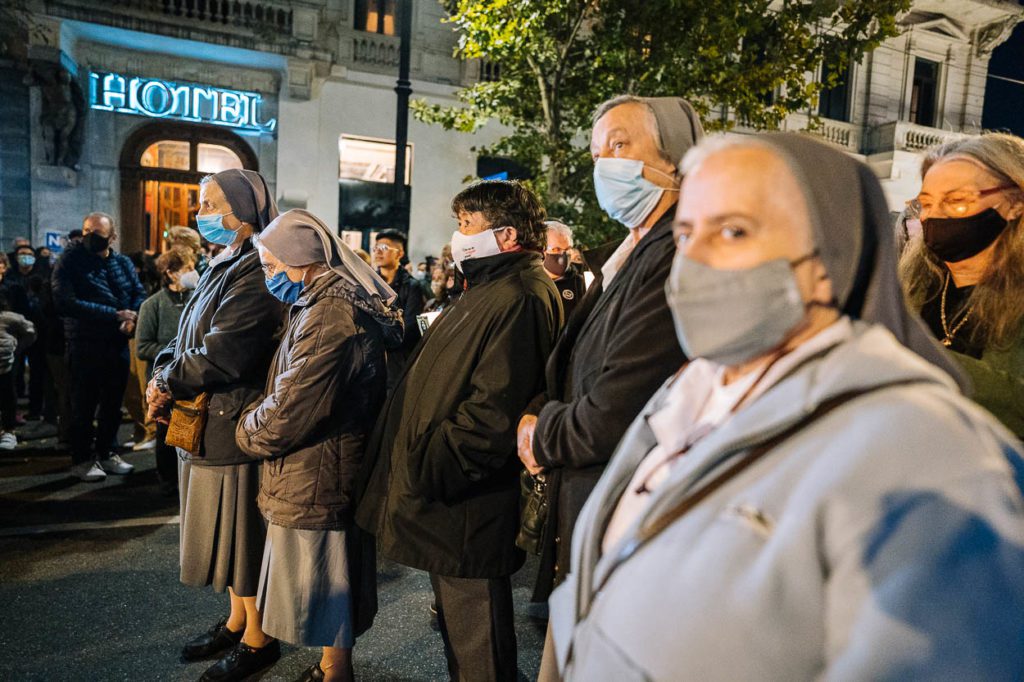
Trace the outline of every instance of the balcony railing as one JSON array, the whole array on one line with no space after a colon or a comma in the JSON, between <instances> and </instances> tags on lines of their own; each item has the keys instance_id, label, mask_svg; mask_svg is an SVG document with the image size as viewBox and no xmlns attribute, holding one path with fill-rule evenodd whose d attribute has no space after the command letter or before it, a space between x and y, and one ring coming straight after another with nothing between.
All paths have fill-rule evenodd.
<instances>
[{"instance_id":1,"label":"balcony railing","mask_svg":"<svg viewBox=\"0 0 1024 682\"><path fill-rule=\"evenodd\" d=\"M878 153L893 151L906 151L917 152L948 141L963 138L965 134L928 127L901 121L893 121L875 126L869 133L869 152Z\"/></svg>"},{"instance_id":2,"label":"balcony railing","mask_svg":"<svg viewBox=\"0 0 1024 682\"><path fill-rule=\"evenodd\" d=\"M177 35L184 30L196 30L224 34L257 35L266 39L291 40L293 25L293 9L286 0L109 0L101 5L89 0L48 0L45 11L55 16L155 33Z\"/></svg>"},{"instance_id":3,"label":"balcony railing","mask_svg":"<svg viewBox=\"0 0 1024 682\"><path fill-rule=\"evenodd\" d=\"M359 31L356 35L352 36L352 60L357 64L390 68L397 67L399 60L400 37Z\"/></svg>"}]
</instances>

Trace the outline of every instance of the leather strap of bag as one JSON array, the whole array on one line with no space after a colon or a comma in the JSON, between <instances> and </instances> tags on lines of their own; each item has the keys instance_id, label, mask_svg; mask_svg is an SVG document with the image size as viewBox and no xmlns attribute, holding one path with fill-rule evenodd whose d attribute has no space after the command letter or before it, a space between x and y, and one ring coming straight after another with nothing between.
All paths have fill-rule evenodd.
<instances>
[{"instance_id":1,"label":"leather strap of bag","mask_svg":"<svg viewBox=\"0 0 1024 682\"><path fill-rule=\"evenodd\" d=\"M688 495L667 511L639 530L637 537L623 547L610 570L606 574L595 592L600 591L617 568L653 539L739 474L761 459L784 441L809 425L844 404L863 395L888 388L919 383L925 383L920 380L908 380L887 384L864 390L853 390L841 393L821 403L815 410L767 440L753 446L746 453L700 488Z\"/></svg>"}]
</instances>

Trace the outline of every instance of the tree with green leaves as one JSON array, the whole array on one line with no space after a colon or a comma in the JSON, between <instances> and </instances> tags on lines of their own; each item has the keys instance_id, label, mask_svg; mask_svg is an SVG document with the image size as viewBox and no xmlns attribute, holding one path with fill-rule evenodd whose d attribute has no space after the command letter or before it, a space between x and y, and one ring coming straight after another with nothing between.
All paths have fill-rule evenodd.
<instances>
[{"instance_id":1,"label":"tree with green leaves","mask_svg":"<svg viewBox=\"0 0 1024 682\"><path fill-rule=\"evenodd\" d=\"M599 103L623 92L643 96L682 96L695 104L708 130L727 128L737 119L754 128L773 129L791 112L810 110L822 88L834 85L852 62L898 32L896 16L910 7L910 0L536 0L447 0L444 4L458 33L457 58L485 60L500 77L459 90L460 105L444 106L415 100L411 105L418 119L468 133L495 119L513 131L480 153L511 158L533 171L532 187L542 196L551 213L573 223L583 244L595 245L621 233L598 208L593 193L589 147L590 116ZM831 81L823 84L808 75L819 73L823 65Z\"/></svg>"}]
</instances>

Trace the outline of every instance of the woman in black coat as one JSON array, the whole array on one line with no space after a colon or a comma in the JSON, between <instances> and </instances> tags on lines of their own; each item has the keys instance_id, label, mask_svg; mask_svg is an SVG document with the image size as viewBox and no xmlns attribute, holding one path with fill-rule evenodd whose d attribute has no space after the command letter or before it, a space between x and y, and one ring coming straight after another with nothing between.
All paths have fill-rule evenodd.
<instances>
[{"instance_id":1,"label":"woman in black coat","mask_svg":"<svg viewBox=\"0 0 1024 682\"><path fill-rule=\"evenodd\" d=\"M185 645L181 656L186 660L208 659L229 648L228 654L204 673L203 680L241 679L278 660L280 646L262 632L256 597L266 529L256 504L260 466L240 450L235 441L236 424L243 408L259 397L277 341L284 308L267 290L258 254L250 239L278 214L265 180L256 172L231 169L205 179L200 188L199 229L208 241L228 247L208 267L182 314L176 338L156 358L147 397L153 415L167 421L172 400L189 400L204 392L209 395L208 417L199 454L192 456L179 449L182 460L179 479L181 498L181 582L198 587L212 585L216 591L230 591L231 615Z\"/></svg>"}]
</instances>

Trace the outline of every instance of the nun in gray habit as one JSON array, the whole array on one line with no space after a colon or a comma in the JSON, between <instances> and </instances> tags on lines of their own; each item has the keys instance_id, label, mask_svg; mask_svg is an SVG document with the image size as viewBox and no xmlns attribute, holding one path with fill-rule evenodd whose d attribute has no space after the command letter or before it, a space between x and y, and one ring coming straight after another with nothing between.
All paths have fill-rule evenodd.
<instances>
[{"instance_id":1,"label":"nun in gray habit","mask_svg":"<svg viewBox=\"0 0 1024 682\"><path fill-rule=\"evenodd\" d=\"M1019 679L1024 666L1024 473L1019 442L990 415L961 395L956 370L905 305L896 276L893 236L882 189L869 167L805 135L778 134L700 145L687 156L677 221L692 228L680 243L665 290L681 345L692 361L658 391L629 428L579 518L572 543L570 576L550 597L550 644L545 653L565 680ZM735 253L745 258L741 269L722 269ZM769 199L786 192L786 203Z\"/></svg>"},{"instance_id":2,"label":"nun in gray habit","mask_svg":"<svg viewBox=\"0 0 1024 682\"><path fill-rule=\"evenodd\" d=\"M402 337L402 312L394 307L395 294L378 274L344 244L323 222L307 211L291 210L278 217L256 240L270 292L290 306L287 326L273 361L262 398L245 408L235 436L244 453L264 461L258 503L268 526L258 597L265 632L274 637L297 645L324 647L321 661L306 672L306 679L351 679L351 649L357 636L371 625L376 609L375 556L373 541L352 523L354 485L366 442L386 393L385 347Z\"/></svg>"}]
</instances>

